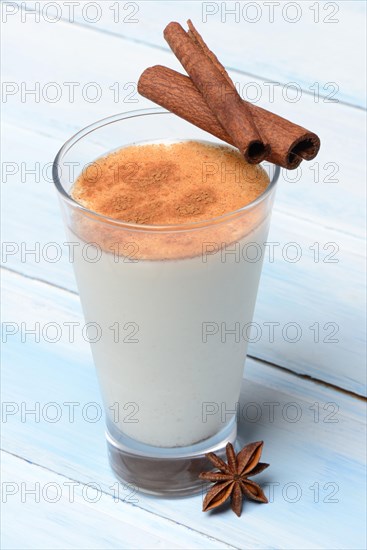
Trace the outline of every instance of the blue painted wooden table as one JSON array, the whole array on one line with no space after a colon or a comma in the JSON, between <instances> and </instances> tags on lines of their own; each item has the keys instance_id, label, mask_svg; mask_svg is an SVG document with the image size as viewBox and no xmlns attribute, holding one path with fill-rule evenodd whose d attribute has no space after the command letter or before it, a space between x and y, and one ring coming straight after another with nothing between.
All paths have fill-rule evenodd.
<instances>
[{"instance_id":1,"label":"blue painted wooden table","mask_svg":"<svg viewBox=\"0 0 367 550\"><path fill-rule=\"evenodd\" d=\"M365 413L364 222L365 180L364 28L365 2L82 2L2 2L3 63L2 226L3 335L2 340L2 549L222 548L365 549ZM247 441L265 439L264 460L272 464L259 478L271 503L263 507L246 501L241 519L229 512L202 514L200 496L172 500L149 497L117 483L110 470L106 456L101 402L89 348L82 334L83 321L50 169L54 154L71 134L93 121L118 112L152 106L136 92L136 81L144 68L157 63L181 70L162 39L162 29L169 20L185 21L190 16L229 69L243 96L317 131L323 143L319 157L295 172L283 172L279 186L255 316L258 336L250 346L241 393L240 437ZM76 327L71 344L70 326Z\"/></svg>"}]
</instances>

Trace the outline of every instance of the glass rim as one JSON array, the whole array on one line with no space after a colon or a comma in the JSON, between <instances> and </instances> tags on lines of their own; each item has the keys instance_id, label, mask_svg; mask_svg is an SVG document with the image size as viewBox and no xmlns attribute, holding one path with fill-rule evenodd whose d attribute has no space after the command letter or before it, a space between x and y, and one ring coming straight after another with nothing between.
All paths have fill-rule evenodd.
<instances>
[{"instance_id":1,"label":"glass rim","mask_svg":"<svg viewBox=\"0 0 367 550\"><path fill-rule=\"evenodd\" d=\"M211 225L222 223L239 216L247 211L251 210L266 199L271 193L279 178L280 172L280 167L274 164L275 170L273 176L265 190L254 200L240 208L213 218L192 222L176 224L162 224L152 225L127 222L104 215L89 209L77 202L65 189L59 177L58 168L65 154L77 143L82 139L91 133L100 128L119 121L126 120L137 117L161 114L165 114L178 116L173 113L160 107L129 111L117 114L99 120L83 128L76 133L65 142L58 152L54 160L52 168L52 173L53 181L58 192L66 203L83 212L88 216L98 220L104 223L135 231L186 231L213 226Z\"/></svg>"}]
</instances>

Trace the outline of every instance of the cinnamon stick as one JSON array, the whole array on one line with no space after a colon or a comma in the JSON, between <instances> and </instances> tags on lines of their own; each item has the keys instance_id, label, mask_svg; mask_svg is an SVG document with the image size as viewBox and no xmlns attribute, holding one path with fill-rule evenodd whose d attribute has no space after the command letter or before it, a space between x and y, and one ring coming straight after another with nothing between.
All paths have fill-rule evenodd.
<instances>
[{"instance_id":1,"label":"cinnamon stick","mask_svg":"<svg viewBox=\"0 0 367 550\"><path fill-rule=\"evenodd\" d=\"M236 89L229 83L227 79L197 41L192 39L179 23L173 22L168 24L164 32L164 36L173 51L191 78L198 91L216 119L231 138L233 143L250 163L258 163L262 161L270 150L269 145L263 142L261 135L251 114L247 103L243 102Z\"/></svg>"},{"instance_id":2,"label":"cinnamon stick","mask_svg":"<svg viewBox=\"0 0 367 550\"><path fill-rule=\"evenodd\" d=\"M229 89L235 94L236 101L240 100L247 110L242 110L241 115L245 120L240 122L245 123L250 115L250 124L255 123L257 130L266 146L266 152L265 159L288 169L296 169L303 159L310 160L316 156L320 147L320 140L316 134L277 115L241 99L233 83L226 70L206 44L189 19L188 24L189 29L187 33L176 23L169 24L165 31L165 36L174 51L186 69L190 66L191 77L196 68L191 66L196 62L187 58L188 52L193 53L193 49L188 46L190 40L195 49L194 59L197 60L197 50L201 53L201 63L206 58L205 68L209 70L216 69L215 73L211 73L217 85L217 94L221 88L221 99L230 95ZM213 110L214 106L210 102L210 98L205 97L205 80L201 77L194 83L192 79L170 69L160 66L148 68L141 76L138 85L138 89L141 94L222 140L238 147L238 139L233 139L233 132L229 132L228 120L224 114L222 119ZM220 107L228 109L228 104L224 105L222 100ZM240 137L244 136L236 133L236 138ZM260 162L255 158L253 162Z\"/></svg>"},{"instance_id":3,"label":"cinnamon stick","mask_svg":"<svg viewBox=\"0 0 367 550\"><path fill-rule=\"evenodd\" d=\"M147 69L142 73L138 83L138 89L139 93L191 123L230 144L236 146L231 136L226 132L218 121L189 77L181 74L171 69L161 66L155 66ZM312 132L258 106L248 103L251 112L261 132L271 144L271 151L266 155L265 159L273 163L288 169L296 169L303 159L310 160L317 155L320 145L320 141L317 135Z\"/></svg>"}]
</instances>

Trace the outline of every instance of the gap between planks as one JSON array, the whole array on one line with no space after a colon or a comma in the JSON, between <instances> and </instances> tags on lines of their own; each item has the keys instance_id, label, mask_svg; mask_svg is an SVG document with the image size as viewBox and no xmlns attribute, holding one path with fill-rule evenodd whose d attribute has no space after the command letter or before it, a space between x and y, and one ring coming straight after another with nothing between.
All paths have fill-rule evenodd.
<instances>
[{"instance_id":1,"label":"gap between planks","mask_svg":"<svg viewBox=\"0 0 367 550\"><path fill-rule=\"evenodd\" d=\"M256 362L262 363L271 368L279 370L284 372L297 378L311 382L322 386L351 397L363 402L367 402L367 397L364 396L338 386L335 384L329 383L321 379L314 377L310 375L299 373L281 365L272 362L252 355L247 353L247 356Z\"/></svg>"}]
</instances>

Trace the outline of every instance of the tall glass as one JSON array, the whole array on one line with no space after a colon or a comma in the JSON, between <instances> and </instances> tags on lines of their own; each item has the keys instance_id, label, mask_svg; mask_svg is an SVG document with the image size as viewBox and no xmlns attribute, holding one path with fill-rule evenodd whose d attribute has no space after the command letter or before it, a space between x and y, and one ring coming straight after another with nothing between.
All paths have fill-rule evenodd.
<instances>
[{"instance_id":1,"label":"tall glass","mask_svg":"<svg viewBox=\"0 0 367 550\"><path fill-rule=\"evenodd\" d=\"M69 239L73 244L75 273L86 323L95 330L91 345L106 415L106 434L110 463L118 478L136 485L139 490L160 495L186 495L200 490L199 472L208 467L203 454L211 451L221 454L227 442L236 440L236 416L247 347L249 325L252 320L276 184L279 172L274 166L267 166L271 183L258 199L239 210L205 221L178 225L152 226L127 223L100 215L81 206L70 195L71 188L80 172L87 171L91 185L97 185L101 175L98 158L124 146L144 142L196 140L220 143L215 138L161 108L120 114L97 122L79 132L64 145L55 159L53 171ZM209 169L225 171L225 167L218 165ZM203 163L203 177L208 169Z\"/></svg>"}]
</instances>

